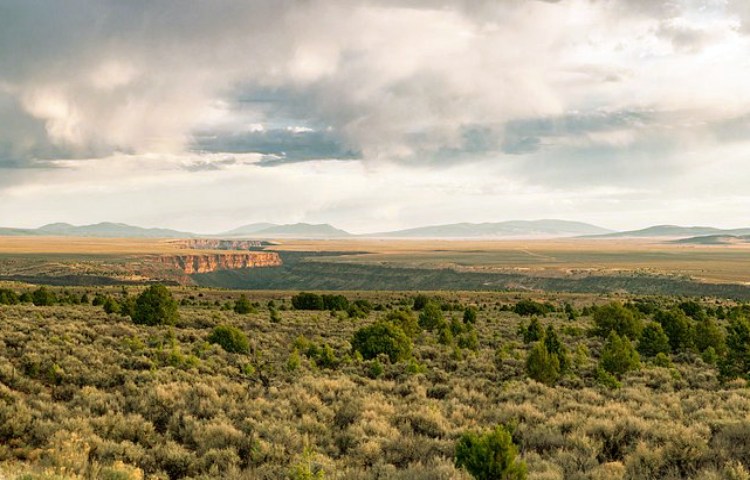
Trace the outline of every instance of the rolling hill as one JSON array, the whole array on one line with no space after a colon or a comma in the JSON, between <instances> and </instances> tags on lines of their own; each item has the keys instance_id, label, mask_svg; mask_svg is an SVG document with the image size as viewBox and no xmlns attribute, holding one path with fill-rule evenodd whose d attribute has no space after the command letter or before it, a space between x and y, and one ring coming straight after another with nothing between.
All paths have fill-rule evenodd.
<instances>
[{"instance_id":1,"label":"rolling hill","mask_svg":"<svg viewBox=\"0 0 750 480\"><path fill-rule=\"evenodd\" d=\"M672 241L674 243L681 244L704 245L726 245L750 243L750 235L739 236L735 235L725 235L713 235L684 238Z\"/></svg>"},{"instance_id":2,"label":"rolling hill","mask_svg":"<svg viewBox=\"0 0 750 480\"><path fill-rule=\"evenodd\" d=\"M121 238L188 238L196 236L195 234L168 229L156 228L143 228L120 223L103 222L97 224L77 226L65 223L57 223L45 225L36 229L0 229L0 235L7 236L59 236L82 237Z\"/></svg>"},{"instance_id":3,"label":"rolling hill","mask_svg":"<svg viewBox=\"0 0 750 480\"><path fill-rule=\"evenodd\" d=\"M241 226L237 228L215 235L219 237L237 237L242 236L251 235L269 228L277 227L280 225L266 222L260 222Z\"/></svg>"},{"instance_id":4,"label":"rolling hill","mask_svg":"<svg viewBox=\"0 0 750 480\"><path fill-rule=\"evenodd\" d=\"M333 238L350 237L351 234L343 230L334 227L328 224L319 224L297 223L295 224L277 225L257 231L250 236L257 237L267 237L271 238L276 237L301 238Z\"/></svg>"}]
</instances>

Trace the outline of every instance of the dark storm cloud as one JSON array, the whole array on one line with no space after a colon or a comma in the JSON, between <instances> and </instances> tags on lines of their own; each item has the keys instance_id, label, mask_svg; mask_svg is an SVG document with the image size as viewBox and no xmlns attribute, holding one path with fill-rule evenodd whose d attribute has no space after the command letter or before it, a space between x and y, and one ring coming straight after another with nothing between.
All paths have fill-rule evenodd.
<instances>
[{"instance_id":1,"label":"dark storm cloud","mask_svg":"<svg viewBox=\"0 0 750 480\"><path fill-rule=\"evenodd\" d=\"M289 128L225 134L199 134L195 136L194 149L201 151L216 153L259 153L270 157L266 164L276 164L309 160L330 159L356 159L361 157L360 153L346 147L344 143L331 132Z\"/></svg>"}]
</instances>

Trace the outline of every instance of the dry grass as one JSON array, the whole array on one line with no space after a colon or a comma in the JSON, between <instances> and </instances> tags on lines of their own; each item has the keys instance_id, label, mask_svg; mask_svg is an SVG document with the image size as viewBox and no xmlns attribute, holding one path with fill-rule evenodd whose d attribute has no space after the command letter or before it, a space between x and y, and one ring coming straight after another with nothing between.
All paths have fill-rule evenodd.
<instances>
[{"instance_id":1,"label":"dry grass","mask_svg":"<svg viewBox=\"0 0 750 480\"><path fill-rule=\"evenodd\" d=\"M283 240L274 249L283 251L366 252L334 257L325 257L325 261L420 267L454 267L467 270L524 273L539 275L614 274L633 272L664 275L684 275L699 280L718 282L750 282L750 244L710 246L673 244L660 240L627 239L516 240L471 241L463 240L392 240L347 239L343 240Z\"/></svg>"}]
</instances>

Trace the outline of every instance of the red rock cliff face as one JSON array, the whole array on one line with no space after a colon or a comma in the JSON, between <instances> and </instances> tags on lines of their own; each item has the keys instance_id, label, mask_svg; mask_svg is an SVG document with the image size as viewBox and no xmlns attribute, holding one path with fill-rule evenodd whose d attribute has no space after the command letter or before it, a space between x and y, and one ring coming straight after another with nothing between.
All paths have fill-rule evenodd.
<instances>
[{"instance_id":1,"label":"red rock cliff face","mask_svg":"<svg viewBox=\"0 0 750 480\"><path fill-rule=\"evenodd\" d=\"M275 252L231 252L233 253L209 254L201 254L167 255L159 257L159 262L168 266L179 270L188 275L199 273L207 273L219 270L228 270L250 268L272 267L281 266L282 262L280 256Z\"/></svg>"}]
</instances>

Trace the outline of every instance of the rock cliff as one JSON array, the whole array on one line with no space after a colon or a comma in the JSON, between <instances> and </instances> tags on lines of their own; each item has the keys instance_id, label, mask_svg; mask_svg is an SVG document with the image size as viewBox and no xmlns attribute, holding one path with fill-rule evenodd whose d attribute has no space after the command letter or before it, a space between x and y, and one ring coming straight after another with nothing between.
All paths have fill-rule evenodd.
<instances>
[{"instance_id":1,"label":"rock cliff","mask_svg":"<svg viewBox=\"0 0 750 480\"><path fill-rule=\"evenodd\" d=\"M271 267L282 266L281 257L275 252L232 252L215 254L209 253L200 253L180 255L166 255L158 257L158 262L170 268L177 269L187 275L213 272L219 270L229 270L249 268Z\"/></svg>"}]
</instances>

